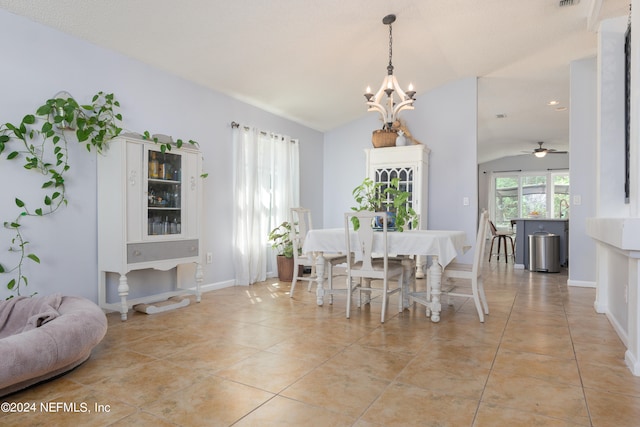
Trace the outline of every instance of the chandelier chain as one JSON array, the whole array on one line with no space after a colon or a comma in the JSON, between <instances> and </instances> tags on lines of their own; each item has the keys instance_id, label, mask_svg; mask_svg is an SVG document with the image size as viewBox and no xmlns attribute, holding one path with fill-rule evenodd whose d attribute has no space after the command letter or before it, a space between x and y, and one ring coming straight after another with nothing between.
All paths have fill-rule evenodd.
<instances>
[{"instance_id":1,"label":"chandelier chain","mask_svg":"<svg viewBox=\"0 0 640 427\"><path fill-rule=\"evenodd\" d=\"M392 24L389 24L389 63L387 68L388 72L389 75L393 74L392 55L392 45L393 41L392 36Z\"/></svg>"}]
</instances>

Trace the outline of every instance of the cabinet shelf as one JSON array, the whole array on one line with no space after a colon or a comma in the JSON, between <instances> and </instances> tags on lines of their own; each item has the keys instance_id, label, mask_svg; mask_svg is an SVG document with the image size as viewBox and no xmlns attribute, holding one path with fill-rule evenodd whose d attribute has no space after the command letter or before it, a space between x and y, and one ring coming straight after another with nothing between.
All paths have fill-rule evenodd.
<instances>
[{"instance_id":1,"label":"cabinet shelf","mask_svg":"<svg viewBox=\"0 0 640 427\"><path fill-rule=\"evenodd\" d=\"M150 178L148 180L149 183L160 184L181 184L181 181L177 180L162 179Z\"/></svg>"}]
</instances>

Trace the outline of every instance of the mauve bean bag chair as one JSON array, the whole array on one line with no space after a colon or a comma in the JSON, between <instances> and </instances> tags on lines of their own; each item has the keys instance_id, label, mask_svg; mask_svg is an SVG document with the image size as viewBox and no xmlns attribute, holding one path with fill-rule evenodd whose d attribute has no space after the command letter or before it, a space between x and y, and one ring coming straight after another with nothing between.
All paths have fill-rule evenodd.
<instances>
[{"instance_id":1,"label":"mauve bean bag chair","mask_svg":"<svg viewBox=\"0 0 640 427\"><path fill-rule=\"evenodd\" d=\"M47 296L17 297L4 301L0 301L0 397L61 374L77 366L89 358L92 349L103 339L107 329L107 322L105 314L96 304L82 297L56 295Z\"/></svg>"}]
</instances>

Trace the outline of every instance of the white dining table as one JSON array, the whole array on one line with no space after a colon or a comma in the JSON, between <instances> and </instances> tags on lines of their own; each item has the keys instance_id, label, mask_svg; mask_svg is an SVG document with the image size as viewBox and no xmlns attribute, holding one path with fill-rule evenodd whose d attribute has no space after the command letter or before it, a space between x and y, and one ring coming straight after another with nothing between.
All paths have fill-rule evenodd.
<instances>
[{"instance_id":1,"label":"white dining table","mask_svg":"<svg viewBox=\"0 0 640 427\"><path fill-rule=\"evenodd\" d=\"M388 249L389 253L400 256L407 256L403 264L405 271L403 306L408 307L413 301L425 305L427 314L433 322L440 322L441 305L440 300L442 271L451 261L468 250L466 233L462 231L448 230L409 230L401 232L396 231L388 232ZM305 253L314 254L316 261L317 289L316 287L317 304L321 306L324 302L324 274L326 261L322 254L346 253L345 228L333 228L331 229L312 229L307 233L302 250ZM428 275L430 292L418 292L409 290L410 277L416 278L411 273L413 262L408 256L432 256L432 262ZM373 252L383 253L382 233L375 233L374 238ZM353 231L350 237L355 247L356 235Z\"/></svg>"}]
</instances>

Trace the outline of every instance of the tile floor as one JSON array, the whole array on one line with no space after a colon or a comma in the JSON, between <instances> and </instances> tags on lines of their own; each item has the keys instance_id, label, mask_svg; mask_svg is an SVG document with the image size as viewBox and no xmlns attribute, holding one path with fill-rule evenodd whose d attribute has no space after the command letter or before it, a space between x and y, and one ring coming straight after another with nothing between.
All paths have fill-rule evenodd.
<instances>
[{"instance_id":1,"label":"tile floor","mask_svg":"<svg viewBox=\"0 0 640 427\"><path fill-rule=\"evenodd\" d=\"M201 303L157 315L132 314L126 323L114 314L109 315L109 331L88 362L64 376L0 400L26 403L59 402L78 405L76 411L42 412L0 414L0 425L11 426L323 426L640 426L640 379L631 375L623 362L624 348L605 316L593 311L594 289L566 287L566 274L531 273L494 260L485 264L487 294L491 312L484 324L479 323L471 300L460 299L444 309L441 322L433 325L421 309L395 313L392 299L387 323L379 323L380 301L353 312L350 320L344 319L345 297L336 296L334 305L316 306L314 292L307 293L304 282L289 299L289 284L270 281L247 287L236 287L205 293Z\"/></svg>"}]
</instances>

